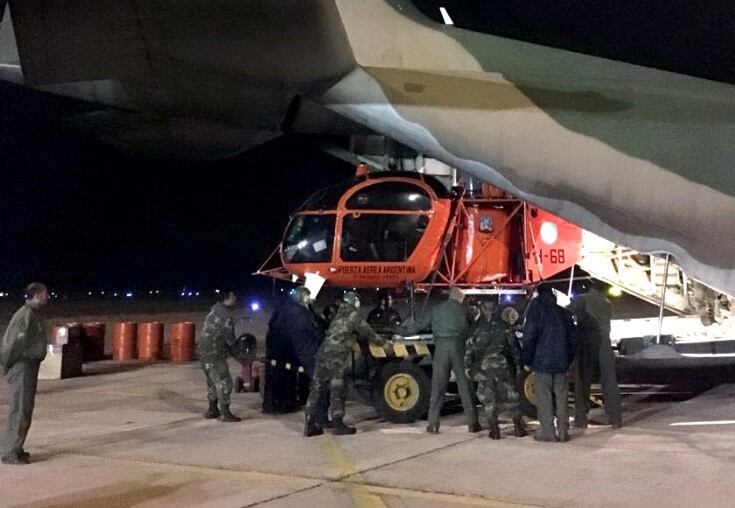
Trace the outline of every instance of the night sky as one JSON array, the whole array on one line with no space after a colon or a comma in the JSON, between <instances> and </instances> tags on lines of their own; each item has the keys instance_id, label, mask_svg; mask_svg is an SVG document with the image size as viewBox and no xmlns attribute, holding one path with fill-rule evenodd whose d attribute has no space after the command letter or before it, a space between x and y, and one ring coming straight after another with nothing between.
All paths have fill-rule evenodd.
<instances>
[{"instance_id":1,"label":"night sky","mask_svg":"<svg viewBox=\"0 0 735 508\"><path fill-rule=\"evenodd\" d=\"M89 290L148 290L158 288L178 290L185 285L195 288L214 288L232 284L241 289L252 282L249 276L279 242L290 213L314 190L353 175L351 166L321 153L309 140L290 137L277 140L232 160L214 163L139 160L84 138L65 127L60 118L79 105L0 84L0 189L1 203L0 291L17 291L33 278L46 281L59 292L85 292Z\"/></svg>"}]
</instances>

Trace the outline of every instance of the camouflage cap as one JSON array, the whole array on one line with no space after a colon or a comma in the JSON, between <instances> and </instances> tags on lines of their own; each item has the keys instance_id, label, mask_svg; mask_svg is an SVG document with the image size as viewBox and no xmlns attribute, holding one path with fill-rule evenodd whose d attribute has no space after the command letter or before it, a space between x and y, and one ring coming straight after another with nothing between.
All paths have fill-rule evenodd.
<instances>
[{"instance_id":1,"label":"camouflage cap","mask_svg":"<svg viewBox=\"0 0 735 508\"><path fill-rule=\"evenodd\" d=\"M356 307L359 305L360 299L356 292L349 291L344 294L342 298L344 302Z\"/></svg>"}]
</instances>

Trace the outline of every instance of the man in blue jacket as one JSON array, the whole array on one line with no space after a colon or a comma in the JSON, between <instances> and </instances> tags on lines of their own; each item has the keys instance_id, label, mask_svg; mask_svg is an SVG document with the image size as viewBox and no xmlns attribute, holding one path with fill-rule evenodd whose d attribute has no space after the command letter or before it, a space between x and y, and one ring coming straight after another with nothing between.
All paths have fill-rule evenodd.
<instances>
[{"instance_id":1,"label":"man in blue jacket","mask_svg":"<svg viewBox=\"0 0 735 508\"><path fill-rule=\"evenodd\" d=\"M570 313L558 305L550 285L541 284L538 289L538 301L533 304L529 310L524 329L523 364L535 373L538 415L541 426L533 438L538 441L560 441L565 442L569 440L568 429L569 424L567 403L568 393L566 373L575 356L576 350L576 334L575 325ZM554 414L557 418L558 438L554 430ZM556 401L556 411L554 411L554 401Z\"/></svg>"}]
</instances>

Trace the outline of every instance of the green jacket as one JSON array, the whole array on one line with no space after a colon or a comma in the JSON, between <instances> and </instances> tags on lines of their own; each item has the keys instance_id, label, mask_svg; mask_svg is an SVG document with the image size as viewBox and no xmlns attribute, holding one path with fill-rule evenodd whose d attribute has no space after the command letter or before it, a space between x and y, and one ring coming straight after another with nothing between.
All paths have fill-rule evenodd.
<instances>
[{"instance_id":1,"label":"green jacket","mask_svg":"<svg viewBox=\"0 0 735 508\"><path fill-rule=\"evenodd\" d=\"M588 293L577 296L569 306L568 310L574 314L583 325L583 329L589 327L591 332L596 332L600 333L601 337L606 338L610 336L610 325L613 308L609 300L597 288L592 288Z\"/></svg>"},{"instance_id":2,"label":"green jacket","mask_svg":"<svg viewBox=\"0 0 735 508\"><path fill-rule=\"evenodd\" d=\"M0 349L0 370L7 371L19 361L41 361L45 358L47 349L47 338L38 312L26 303L13 316L5 332Z\"/></svg>"},{"instance_id":3,"label":"green jacket","mask_svg":"<svg viewBox=\"0 0 735 508\"><path fill-rule=\"evenodd\" d=\"M401 330L407 333L415 333L425 330L431 330L435 339L454 339L465 340L469 334L474 322L470 309L463 304L453 299L449 299L432 308L429 312L425 312L421 319L415 323L406 327L402 327Z\"/></svg>"},{"instance_id":4,"label":"green jacket","mask_svg":"<svg viewBox=\"0 0 735 508\"><path fill-rule=\"evenodd\" d=\"M210 312L205 319L201 338L198 345L198 353L201 361L207 361L224 360L230 355L229 348L235 341L235 336L234 325L231 311L221 303L217 303L212 308Z\"/></svg>"}]
</instances>

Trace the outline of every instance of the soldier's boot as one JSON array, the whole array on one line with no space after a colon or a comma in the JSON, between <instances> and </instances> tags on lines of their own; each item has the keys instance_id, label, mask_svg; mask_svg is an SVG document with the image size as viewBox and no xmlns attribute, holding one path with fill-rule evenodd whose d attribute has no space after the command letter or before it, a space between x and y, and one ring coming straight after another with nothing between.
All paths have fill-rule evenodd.
<instances>
[{"instance_id":1,"label":"soldier's boot","mask_svg":"<svg viewBox=\"0 0 735 508\"><path fill-rule=\"evenodd\" d=\"M497 419L493 418L488 419L489 429L489 433L488 435L490 439L497 440L501 439L501 435L499 425Z\"/></svg>"},{"instance_id":2,"label":"soldier's boot","mask_svg":"<svg viewBox=\"0 0 735 508\"><path fill-rule=\"evenodd\" d=\"M338 418L333 418L333 435L352 435L356 433L357 429L353 427L346 425L341 417L336 417Z\"/></svg>"},{"instance_id":3,"label":"soldier's boot","mask_svg":"<svg viewBox=\"0 0 735 508\"><path fill-rule=\"evenodd\" d=\"M17 454L9 454L4 456L3 456L0 462L6 465L28 465L30 462L28 457L23 455Z\"/></svg>"},{"instance_id":4,"label":"soldier's boot","mask_svg":"<svg viewBox=\"0 0 735 508\"><path fill-rule=\"evenodd\" d=\"M316 421L312 416L307 415L305 419L305 424L303 433L305 437L310 437L315 436L322 435L324 432L322 428Z\"/></svg>"},{"instance_id":5,"label":"soldier's boot","mask_svg":"<svg viewBox=\"0 0 735 508\"><path fill-rule=\"evenodd\" d=\"M217 401L209 401L209 406L207 410L204 414L205 419L214 419L219 417L220 416L220 412L217 405Z\"/></svg>"},{"instance_id":6,"label":"soldier's boot","mask_svg":"<svg viewBox=\"0 0 735 508\"><path fill-rule=\"evenodd\" d=\"M334 425L333 421L327 418L328 419L320 420L318 423L319 426L324 429L333 429Z\"/></svg>"},{"instance_id":7,"label":"soldier's boot","mask_svg":"<svg viewBox=\"0 0 735 508\"><path fill-rule=\"evenodd\" d=\"M515 437L524 437L528 435L523 422L522 416L518 415L513 418L514 429L514 433Z\"/></svg>"},{"instance_id":8,"label":"soldier's boot","mask_svg":"<svg viewBox=\"0 0 735 508\"><path fill-rule=\"evenodd\" d=\"M220 414L218 418L219 422L240 422L242 419L234 415L230 411L229 406L222 406L224 407L220 410Z\"/></svg>"}]
</instances>

